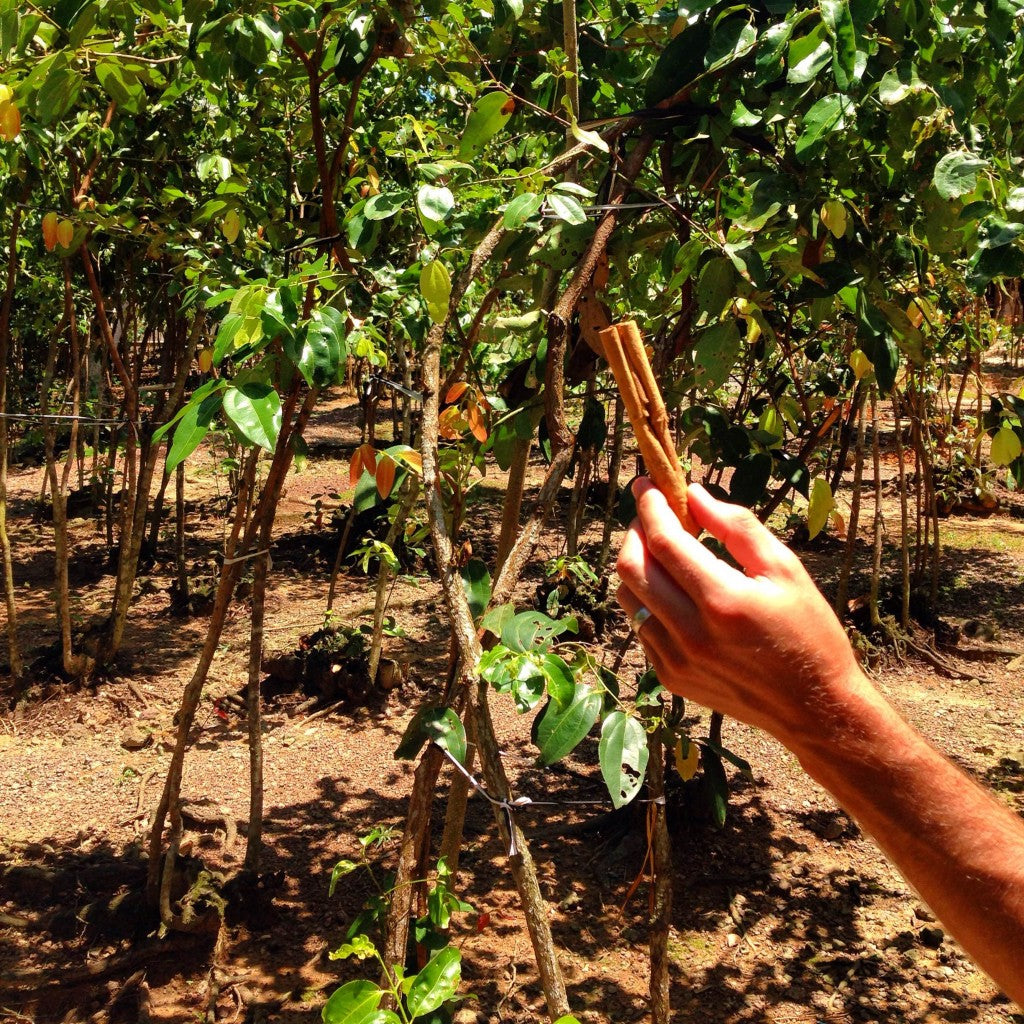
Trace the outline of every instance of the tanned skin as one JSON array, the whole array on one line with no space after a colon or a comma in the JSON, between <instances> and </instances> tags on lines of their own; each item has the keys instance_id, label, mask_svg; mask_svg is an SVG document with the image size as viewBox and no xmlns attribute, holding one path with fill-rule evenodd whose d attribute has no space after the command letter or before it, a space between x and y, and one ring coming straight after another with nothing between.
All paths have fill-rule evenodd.
<instances>
[{"instance_id":1,"label":"tanned skin","mask_svg":"<svg viewBox=\"0 0 1024 1024\"><path fill-rule=\"evenodd\" d=\"M638 634L661 682L673 692L769 732L789 748L812 777L825 787L873 838L969 954L1018 1004L1024 1005L1024 822L940 754L889 705L861 671L841 624L795 555L745 509L715 500L697 484L688 490L689 511L698 525L723 543L741 569L731 567L684 530L661 494L648 480L635 484L638 514L626 537L618 559L619 601L630 616L642 606L653 612Z\"/></svg>"}]
</instances>

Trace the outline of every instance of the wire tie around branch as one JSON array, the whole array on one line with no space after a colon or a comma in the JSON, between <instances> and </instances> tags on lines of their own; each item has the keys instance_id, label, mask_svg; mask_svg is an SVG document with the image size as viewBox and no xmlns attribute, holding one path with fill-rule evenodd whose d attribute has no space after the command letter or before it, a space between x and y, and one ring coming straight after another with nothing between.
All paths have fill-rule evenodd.
<instances>
[{"instance_id":1,"label":"wire tie around branch","mask_svg":"<svg viewBox=\"0 0 1024 1024\"><path fill-rule=\"evenodd\" d=\"M219 552L217 554L224 558L224 565L230 565L258 558L263 555L270 555L270 548L267 548L228 558L223 556L223 553Z\"/></svg>"}]
</instances>

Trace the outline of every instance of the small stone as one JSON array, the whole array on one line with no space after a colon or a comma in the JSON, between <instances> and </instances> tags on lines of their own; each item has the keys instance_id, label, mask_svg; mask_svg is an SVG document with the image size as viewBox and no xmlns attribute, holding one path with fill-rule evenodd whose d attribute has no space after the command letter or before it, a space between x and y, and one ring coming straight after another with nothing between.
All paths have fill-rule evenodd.
<instances>
[{"instance_id":1,"label":"small stone","mask_svg":"<svg viewBox=\"0 0 1024 1024\"><path fill-rule=\"evenodd\" d=\"M733 948L739 943L740 939L739 935L735 933L729 933L726 938L727 945L729 948Z\"/></svg>"},{"instance_id":2,"label":"small stone","mask_svg":"<svg viewBox=\"0 0 1024 1024\"><path fill-rule=\"evenodd\" d=\"M919 934L920 943L928 948L935 949L939 948L944 940L944 933L942 929L936 926L922 928Z\"/></svg>"},{"instance_id":3,"label":"small stone","mask_svg":"<svg viewBox=\"0 0 1024 1024\"><path fill-rule=\"evenodd\" d=\"M151 731L146 729L139 723L133 723L123 732L120 743L122 747L127 750L139 750L145 748L153 742L153 736Z\"/></svg>"},{"instance_id":4,"label":"small stone","mask_svg":"<svg viewBox=\"0 0 1024 1024\"><path fill-rule=\"evenodd\" d=\"M923 905L915 905L912 912L914 917L918 919L919 921L930 922L934 921L934 917L928 908Z\"/></svg>"}]
</instances>

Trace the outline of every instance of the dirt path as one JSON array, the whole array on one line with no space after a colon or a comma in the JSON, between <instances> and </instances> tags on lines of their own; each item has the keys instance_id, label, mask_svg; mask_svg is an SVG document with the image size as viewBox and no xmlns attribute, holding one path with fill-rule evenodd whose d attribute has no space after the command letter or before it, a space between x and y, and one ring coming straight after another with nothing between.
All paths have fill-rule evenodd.
<instances>
[{"instance_id":1,"label":"dirt path","mask_svg":"<svg viewBox=\"0 0 1024 1024\"><path fill-rule=\"evenodd\" d=\"M145 870L142 839L163 778L176 702L204 633L204 621L169 618L166 567L157 566L147 578L115 676L78 693L41 675L27 697L0 717L0 1021L198 1021L215 1005L218 1021L310 1021L338 982L358 975L359 964L328 959L395 854L394 841L375 854L376 870L355 872L328 898L330 870L340 858L359 858L359 838L375 826L401 828L413 767L391 756L415 707L440 690L446 648L434 586L422 575L402 578L390 609L409 636L390 641L390 654L411 661L411 679L381 707L345 708L311 723L288 716L288 700L267 707L266 873L258 889L227 888L226 922L216 949L211 935L158 941L136 895ZM972 966L871 843L775 742L734 723L726 723L725 744L752 762L755 780L733 777L734 798L724 830L711 828L684 788L671 793L676 884L673 1000L679 1022L1022 1021ZM505 759L516 793L568 802L566 807L525 813L575 1009L582 1022L642 1020L646 1009L646 884L619 910L644 857L643 825L634 815L608 815L592 739L561 767L538 768L526 721L495 700ZM948 656L976 679L950 680L916 664L883 669L876 678L886 695L944 751L1020 812L1024 807L1024 686L1010 656L972 658L963 651ZM543 1014L529 943L488 806L477 798L470 803L460 892L477 910L457 923L468 1001L456 1021L528 1022ZM243 685L247 618L239 606L213 668L183 786L194 807L187 834L195 864L229 876L240 864L247 807L246 723L212 702ZM998 640L965 645L1024 650L1019 611L1024 593L1024 528L1018 518L949 521L942 607L950 617L981 617L1001 628ZM275 567L268 613L269 646L286 649L321 622L330 558L289 546ZM314 426L316 469L290 479L279 533L314 536L317 498L347 485L347 455L355 442L351 414L338 406ZM14 471L10 482L19 505L16 575L25 595L25 645L37 651L53 640L45 524L32 519L28 503L38 487L37 471ZM75 523L78 613L86 615L109 582L101 538L85 520ZM342 619L365 622L371 599L365 578L349 572L340 590ZM209 487L199 495L206 515L194 521L194 556L217 545L216 493ZM611 649L627 641L625 624L617 619L606 642ZM493 509L481 504L471 524L494 521ZM625 664L639 672L639 653L632 647Z\"/></svg>"}]
</instances>

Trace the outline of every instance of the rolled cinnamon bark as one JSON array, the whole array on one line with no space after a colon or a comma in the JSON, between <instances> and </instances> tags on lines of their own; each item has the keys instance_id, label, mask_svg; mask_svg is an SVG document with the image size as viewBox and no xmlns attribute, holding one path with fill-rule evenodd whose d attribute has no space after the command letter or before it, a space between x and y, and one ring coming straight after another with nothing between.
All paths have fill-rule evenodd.
<instances>
[{"instance_id":1,"label":"rolled cinnamon bark","mask_svg":"<svg viewBox=\"0 0 1024 1024\"><path fill-rule=\"evenodd\" d=\"M651 480L663 493L685 529L695 535L701 531L688 512L686 480L677 456L668 423L668 416L661 393L653 374L637 324L633 321L626 321L598 331L608 361L616 380Z\"/></svg>"}]
</instances>

